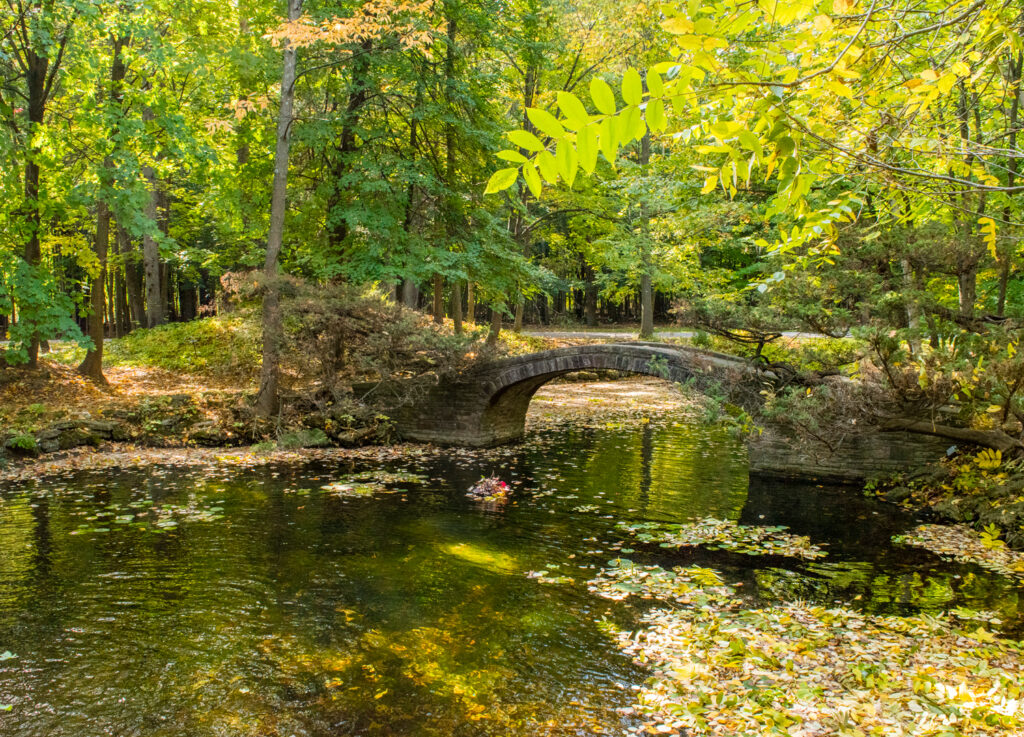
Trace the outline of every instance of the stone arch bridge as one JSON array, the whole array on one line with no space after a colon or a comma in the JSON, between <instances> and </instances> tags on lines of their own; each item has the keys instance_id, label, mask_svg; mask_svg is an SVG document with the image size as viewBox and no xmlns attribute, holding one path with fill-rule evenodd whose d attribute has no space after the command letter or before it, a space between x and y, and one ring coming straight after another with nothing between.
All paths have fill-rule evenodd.
<instances>
[{"instance_id":1,"label":"stone arch bridge","mask_svg":"<svg viewBox=\"0 0 1024 737\"><path fill-rule=\"evenodd\" d=\"M399 434L405 439L447 445L487 447L513 441L523 436L528 406L536 391L544 384L561 375L582 370L610 370L656 376L675 382L690 382L698 388L731 397L739 386L744 385L749 397L751 380L771 383L775 377L769 372L759 371L747 361L726 355L656 344L634 343L612 343L569 347L482 363L452 377L444 378L393 414Z\"/></svg>"}]
</instances>

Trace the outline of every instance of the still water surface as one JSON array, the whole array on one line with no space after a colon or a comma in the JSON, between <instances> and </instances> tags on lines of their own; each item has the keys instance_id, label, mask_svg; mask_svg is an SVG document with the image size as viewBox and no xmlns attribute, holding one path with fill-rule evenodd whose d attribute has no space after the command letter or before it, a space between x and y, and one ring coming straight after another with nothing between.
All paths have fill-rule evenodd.
<instances>
[{"instance_id":1,"label":"still water surface","mask_svg":"<svg viewBox=\"0 0 1024 737\"><path fill-rule=\"evenodd\" d=\"M628 709L645 672L620 655L594 622L604 616L627 624L638 610L588 594L585 582L608 560L621 554L638 561L714 567L755 601L804 600L845 604L884 614L937 611L960 605L995 610L1014 630L1022 591L1006 579L972 566L944 562L924 551L891 547L888 539L916 522L893 508L866 500L853 491L747 478L742 450L720 431L696 427L681 415L661 425L541 434L513 451L481 456L455 452L410 458L389 467L421 473L430 480L404 484L405 492L355 499L332 497L320 488L339 476L368 468L337 463L265 468L107 472L0 490L0 650L16 654L0 663L0 733L8 737L328 735L621 735L634 723ZM614 527L618 520L685 521L711 515L750 524L783 524L829 550L828 557L811 563L785 558L757 558L713 551L614 550L624 535ZM515 484L514 502L500 509L485 509L463 496L474 480L494 473ZM545 585L525 574L545 567L575 582Z\"/></svg>"}]
</instances>

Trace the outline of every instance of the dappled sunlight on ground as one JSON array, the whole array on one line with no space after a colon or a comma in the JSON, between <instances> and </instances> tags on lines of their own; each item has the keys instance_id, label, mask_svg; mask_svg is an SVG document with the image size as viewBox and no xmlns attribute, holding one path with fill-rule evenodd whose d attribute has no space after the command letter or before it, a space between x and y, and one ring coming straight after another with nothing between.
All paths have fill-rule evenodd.
<instances>
[{"instance_id":1,"label":"dappled sunlight on ground","mask_svg":"<svg viewBox=\"0 0 1024 737\"><path fill-rule=\"evenodd\" d=\"M693 405L694 400L683 395L672 383L653 377L633 377L615 381L550 383L541 387L532 401L527 416L527 429L532 430L568 423L580 426L603 426L609 422L635 420Z\"/></svg>"}]
</instances>

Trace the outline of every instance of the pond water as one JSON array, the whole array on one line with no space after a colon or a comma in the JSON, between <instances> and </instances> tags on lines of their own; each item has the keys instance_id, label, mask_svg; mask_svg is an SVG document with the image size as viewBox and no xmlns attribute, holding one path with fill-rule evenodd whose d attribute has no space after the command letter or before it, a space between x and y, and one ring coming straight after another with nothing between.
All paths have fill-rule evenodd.
<instances>
[{"instance_id":1,"label":"pond water","mask_svg":"<svg viewBox=\"0 0 1024 737\"><path fill-rule=\"evenodd\" d=\"M398 483L405 491L354 498L327 493L321 486L368 467L336 462L248 469L206 468L90 473L3 490L0 503L0 654L0 698L0 733L8 737L116 735L311 735L621 735L637 722L628 709L646 673L620 653L595 624L603 616L628 626L640 608L590 595L585 582L618 554L663 565L711 565L754 601L840 602L872 612L909 613L963 606L997 611L1012 631L1020 620L1020 589L1005 578L972 566L946 562L922 550L892 547L888 539L916 523L906 514L862 498L856 490L747 479L743 451L722 432L695 426L681 414L659 423L542 433L518 448L479 454L458 451L397 457L388 469L416 472L427 480ZM722 551L667 551L630 542L617 521L688 521L709 515L751 525L781 524L825 547L829 556L812 562L780 557L750 557ZM464 492L479 477L495 473L513 484L512 502L488 509L467 499ZM526 573L543 569L573 581L544 584Z\"/></svg>"}]
</instances>

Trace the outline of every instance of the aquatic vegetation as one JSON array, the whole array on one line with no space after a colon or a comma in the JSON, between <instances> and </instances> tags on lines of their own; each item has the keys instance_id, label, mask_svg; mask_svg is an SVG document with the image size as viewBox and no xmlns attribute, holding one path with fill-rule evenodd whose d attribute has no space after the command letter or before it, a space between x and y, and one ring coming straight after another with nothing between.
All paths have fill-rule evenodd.
<instances>
[{"instance_id":1,"label":"aquatic vegetation","mask_svg":"<svg viewBox=\"0 0 1024 737\"><path fill-rule=\"evenodd\" d=\"M656 566L638 565L627 559L614 559L595 578L588 582L588 589L602 598L619 601L635 596L646 599L656 599L688 606L705 606L713 600L726 600L733 590L725 586L717 572L710 569L697 567L666 569Z\"/></svg>"},{"instance_id":2,"label":"aquatic vegetation","mask_svg":"<svg viewBox=\"0 0 1024 737\"><path fill-rule=\"evenodd\" d=\"M646 523L618 523L620 528L627 530L642 542L655 542L665 548L678 548L700 546L756 556L761 555L778 555L811 559L823 557L828 554L818 546L811 543L808 537L789 534L785 526L752 526L740 525L732 521L706 517L695 522L682 524Z\"/></svg>"},{"instance_id":3,"label":"aquatic vegetation","mask_svg":"<svg viewBox=\"0 0 1024 737\"><path fill-rule=\"evenodd\" d=\"M998 531L991 527L980 534L967 525L920 525L908 533L893 537L894 543L923 548L941 556L962 562L973 563L1005 575L1024 578L1024 553L1012 550L998 537Z\"/></svg>"},{"instance_id":4,"label":"aquatic vegetation","mask_svg":"<svg viewBox=\"0 0 1024 737\"><path fill-rule=\"evenodd\" d=\"M404 489L393 489L388 487L402 483L421 483L427 480L425 476L410 472L392 472L381 470L373 470L359 473L346 475L337 481L324 485L320 488L335 496L342 497L365 497L380 493L389 493L404 491Z\"/></svg>"},{"instance_id":5,"label":"aquatic vegetation","mask_svg":"<svg viewBox=\"0 0 1024 737\"><path fill-rule=\"evenodd\" d=\"M95 513L86 517L70 535L77 535L89 533L108 533L120 528L127 528L158 533L176 529L180 523L212 522L224 518L224 499L203 499L192 493L183 503L156 503L149 499L134 499L125 503L111 502Z\"/></svg>"},{"instance_id":6,"label":"aquatic vegetation","mask_svg":"<svg viewBox=\"0 0 1024 737\"><path fill-rule=\"evenodd\" d=\"M648 733L735 736L748 735L948 735L1005 734L1024 728L1024 650L1020 643L1001 639L979 626L972 630L960 626L955 616L906 618L871 616L845 608L827 608L798 603L746 610L733 590L707 569L659 569L619 561L590 582L593 591L610 598L640 596L686 607L656 608L643 616L644 629L626 632L605 621L601 625L636 662L652 667L653 676L638 696L637 710L647 718L644 728Z\"/></svg>"}]
</instances>

